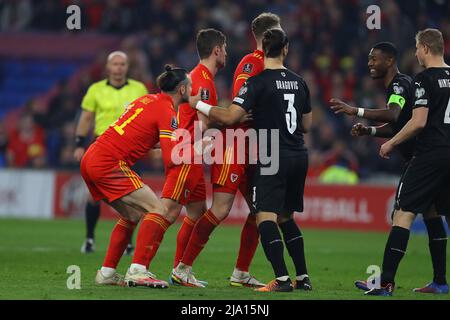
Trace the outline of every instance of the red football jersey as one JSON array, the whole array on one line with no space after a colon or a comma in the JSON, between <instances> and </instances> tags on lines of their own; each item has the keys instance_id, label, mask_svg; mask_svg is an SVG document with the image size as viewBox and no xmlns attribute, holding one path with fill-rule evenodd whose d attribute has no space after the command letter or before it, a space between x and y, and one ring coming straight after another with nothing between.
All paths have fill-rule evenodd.
<instances>
[{"instance_id":1,"label":"red football jersey","mask_svg":"<svg viewBox=\"0 0 450 320\"><path fill-rule=\"evenodd\" d=\"M248 54L242 58L235 71L233 79L233 98L237 95L240 89L248 78L254 76L258 74L264 70L264 55L262 51L256 50L252 53ZM234 126L234 128L240 128L244 129L249 127L248 122L243 124L239 124Z\"/></svg>"},{"instance_id":2,"label":"red football jersey","mask_svg":"<svg viewBox=\"0 0 450 320\"><path fill-rule=\"evenodd\" d=\"M144 95L130 103L126 110L118 120L112 124L102 135L98 137L95 143L107 149L119 159L125 160L130 167L138 160L144 156L160 141L164 166L166 170L172 165L171 153L176 141L172 140L173 131L177 129L178 124L175 111L172 100L166 93Z\"/></svg>"},{"instance_id":3,"label":"red football jersey","mask_svg":"<svg viewBox=\"0 0 450 320\"><path fill-rule=\"evenodd\" d=\"M264 55L262 51L256 50L252 53L248 54L242 58L235 71L233 79L233 99L237 95L240 89L245 82L249 77L254 76L258 74L264 70Z\"/></svg>"},{"instance_id":4,"label":"red football jersey","mask_svg":"<svg viewBox=\"0 0 450 320\"><path fill-rule=\"evenodd\" d=\"M190 73L191 78L192 82L192 96L196 96L200 87L202 88L201 100L211 105L216 106L218 101L217 100L217 95L213 76L207 67L199 63ZM179 105L179 109L178 116L179 127L188 130L191 135L191 140L193 144L194 141L194 122L198 120L197 110L194 109L187 103Z\"/></svg>"}]
</instances>

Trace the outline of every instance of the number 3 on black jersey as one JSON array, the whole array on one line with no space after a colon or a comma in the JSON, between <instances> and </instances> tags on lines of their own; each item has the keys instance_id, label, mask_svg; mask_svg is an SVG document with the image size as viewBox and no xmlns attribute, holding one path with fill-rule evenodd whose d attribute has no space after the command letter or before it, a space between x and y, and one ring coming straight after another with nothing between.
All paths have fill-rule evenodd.
<instances>
[{"instance_id":1,"label":"number 3 on black jersey","mask_svg":"<svg viewBox=\"0 0 450 320\"><path fill-rule=\"evenodd\" d=\"M297 111L294 106L295 94L284 94L284 101L288 101L288 105L287 110L285 115L286 117L286 122L288 131L292 134L296 131L297 127Z\"/></svg>"}]
</instances>

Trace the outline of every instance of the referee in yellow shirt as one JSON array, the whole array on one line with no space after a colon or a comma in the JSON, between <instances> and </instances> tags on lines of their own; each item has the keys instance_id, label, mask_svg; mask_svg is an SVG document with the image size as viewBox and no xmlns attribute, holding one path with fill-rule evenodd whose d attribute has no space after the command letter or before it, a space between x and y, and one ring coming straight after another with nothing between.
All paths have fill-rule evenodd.
<instances>
[{"instance_id":1,"label":"referee in yellow shirt","mask_svg":"<svg viewBox=\"0 0 450 320\"><path fill-rule=\"evenodd\" d=\"M79 162L86 150L87 137L93 124L95 137L100 135L115 121L120 117L128 104L139 97L149 93L143 83L127 78L129 65L127 56L124 52L118 51L114 51L108 55L106 67L108 75L107 79L102 80L91 85L88 90L82 101L82 110L76 130L76 148L74 152L74 157ZM80 250L84 253L94 252L94 233L96 225L100 215L100 203L95 203L93 199L89 197L86 207L86 221L87 229L86 240ZM127 254L132 254L133 248L130 242L127 249Z\"/></svg>"}]
</instances>

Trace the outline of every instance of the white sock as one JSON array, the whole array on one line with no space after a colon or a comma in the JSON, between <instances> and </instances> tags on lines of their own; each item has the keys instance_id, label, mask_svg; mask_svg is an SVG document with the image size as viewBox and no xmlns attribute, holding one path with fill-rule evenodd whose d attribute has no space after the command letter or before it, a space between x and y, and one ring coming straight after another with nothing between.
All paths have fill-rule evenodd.
<instances>
[{"instance_id":1,"label":"white sock","mask_svg":"<svg viewBox=\"0 0 450 320\"><path fill-rule=\"evenodd\" d=\"M298 276L297 275L296 280L302 281L309 276L307 274L303 274L303 275Z\"/></svg>"},{"instance_id":2,"label":"white sock","mask_svg":"<svg viewBox=\"0 0 450 320\"><path fill-rule=\"evenodd\" d=\"M102 265L100 272L101 270L102 275L105 277L111 277L116 271L116 269L107 267L103 267Z\"/></svg>"},{"instance_id":3,"label":"white sock","mask_svg":"<svg viewBox=\"0 0 450 320\"><path fill-rule=\"evenodd\" d=\"M136 272L146 272L147 270L146 266L140 264L132 263L130 266L130 270Z\"/></svg>"},{"instance_id":4,"label":"white sock","mask_svg":"<svg viewBox=\"0 0 450 320\"><path fill-rule=\"evenodd\" d=\"M282 281L287 281L289 278L289 276L280 276L282 277L278 277L275 279Z\"/></svg>"},{"instance_id":5,"label":"white sock","mask_svg":"<svg viewBox=\"0 0 450 320\"><path fill-rule=\"evenodd\" d=\"M233 276L238 278L241 277L248 275L250 273L242 271L236 268L234 268L233 275Z\"/></svg>"},{"instance_id":6,"label":"white sock","mask_svg":"<svg viewBox=\"0 0 450 320\"><path fill-rule=\"evenodd\" d=\"M180 262L176 268L176 269L183 270L188 270L192 268L192 267L185 264L181 262Z\"/></svg>"}]
</instances>

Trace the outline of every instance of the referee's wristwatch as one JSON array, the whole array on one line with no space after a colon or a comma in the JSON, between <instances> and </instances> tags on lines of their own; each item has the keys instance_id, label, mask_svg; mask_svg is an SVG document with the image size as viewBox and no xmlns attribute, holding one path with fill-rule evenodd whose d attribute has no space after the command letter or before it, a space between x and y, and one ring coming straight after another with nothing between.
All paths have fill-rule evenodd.
<instances>
[{"instance_id":1,"label":"referee's wristwatch","mask_svg":"<svg viewBox=\"0 0 450 320\"><path fill-rule=\"evenodd\" d=\"M85 148L86 138L87 137L81 136L76 136L75 143L76 147L79 148Z\"/></svg>"}]
</instances>

